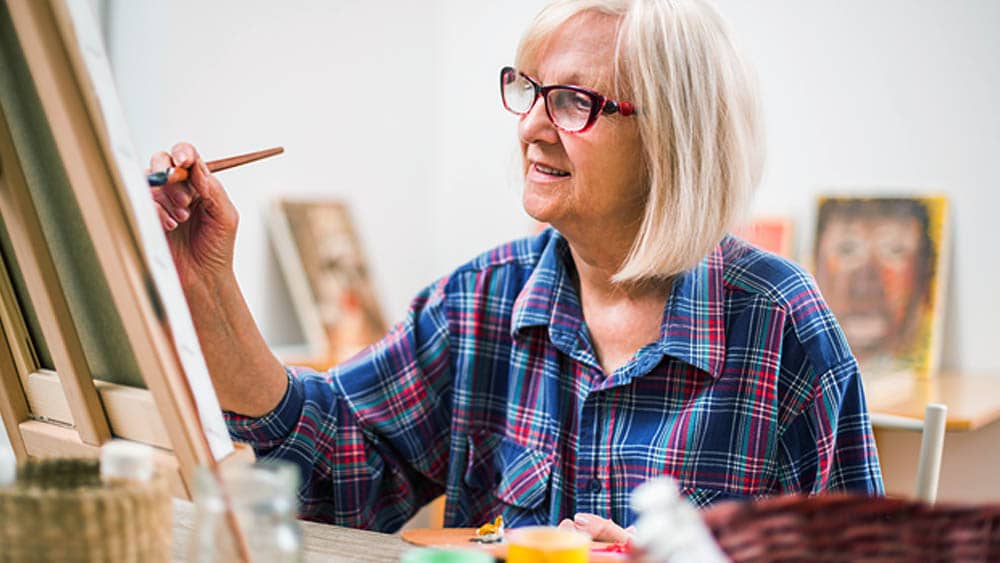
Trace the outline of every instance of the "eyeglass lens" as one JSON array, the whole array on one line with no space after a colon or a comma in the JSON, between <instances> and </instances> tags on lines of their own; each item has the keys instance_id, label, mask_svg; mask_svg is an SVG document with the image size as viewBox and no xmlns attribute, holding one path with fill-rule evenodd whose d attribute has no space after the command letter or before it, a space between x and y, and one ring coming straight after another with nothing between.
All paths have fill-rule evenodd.
<instances>
[{"instance_id":1,"label":"eyeglass lens","mask_svg":"<svg viewBox=\"0 0 1000 563\"><path fill-rule=\"evenodd\" d=\"M570 131L578 131L586 127L591 117L594 102L588 94L567 88L553 87L546 92L546 109L554 124L563 129ZM534 84L521 73L513 70L509 70L504 74L502 93L505 104L510 111L519 114L524 114L530 111L536 100L538 90Z\"/></svg>"}]
</instances>

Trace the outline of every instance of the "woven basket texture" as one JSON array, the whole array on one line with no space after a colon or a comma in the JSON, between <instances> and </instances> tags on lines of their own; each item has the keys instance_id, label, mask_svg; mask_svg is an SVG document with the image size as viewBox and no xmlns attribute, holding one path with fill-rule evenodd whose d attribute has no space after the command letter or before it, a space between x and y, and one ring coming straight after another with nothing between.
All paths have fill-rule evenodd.
<instances>
[{"instance_id":1,"label":"woven basket texture","mask_svg":"<svg viewBox=\"0 0 1000 563\"><path fill-rule=\"evenodd\" d=\"M724 502L708 509L702 514L723 550L734 562L769 562L802 561L838 562L1000 562L1000 504L945 504L929 505L916 501L841 494L809 497L796 495L779 496L750 502Z\"/></svg>"},{"instance_id":2,"label":"woven basket texture","mask_svg":"<svg viewBox=\"0 0 1000 563\"><path fill-rule=\"evenodd\" d=\"M146 483L126 482L102 483L97 460L69 459L53 459L28 462L20 467L16 485L0 489L0 562L84 561L89 562L166 562L170 559L172 516L172 507L167 482L161 475Z\"/></svg>"}]
</instances>

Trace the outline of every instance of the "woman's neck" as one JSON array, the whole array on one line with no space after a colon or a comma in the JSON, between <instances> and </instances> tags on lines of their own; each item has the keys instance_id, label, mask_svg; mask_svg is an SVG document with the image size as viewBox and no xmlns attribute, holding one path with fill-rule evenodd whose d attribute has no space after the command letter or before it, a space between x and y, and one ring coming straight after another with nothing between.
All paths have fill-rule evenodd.
<instances>
[{"instance_id":1,"label":"woman's neck","mask_svg":"<svg viewBox=\"0 0 1000 563\"><path fill-rule=\"evenodd\" d=\"M625 300L634 301L652 297L658 299L662 299L664 288L669 286L668 281L660 282L653 281L647 282L625 284L613 281L614 275L618 272L627 257L631 247L631 239L625 242L611 235L589 244L585 241L567 239L577 272L581 298L587 302L608 303Z\"/></svg>"},{"instance_id":2,"label":"woman's neck","mask_svg":"<svg viewBox=\"0 0 1000 563\"><path fill-rule=\"evenodd\" d=\"M567 238L576 268L580 303L595 354L605 374L611 374L630 361L642 347L660 338L663 312L669 291L670 280L658 280L635 284L616 283L612 279L628 255L629 246L621 245L615 247L607 243L613 239L607 238L600 244L587 246Z\"/></svg>"}]
</instances>

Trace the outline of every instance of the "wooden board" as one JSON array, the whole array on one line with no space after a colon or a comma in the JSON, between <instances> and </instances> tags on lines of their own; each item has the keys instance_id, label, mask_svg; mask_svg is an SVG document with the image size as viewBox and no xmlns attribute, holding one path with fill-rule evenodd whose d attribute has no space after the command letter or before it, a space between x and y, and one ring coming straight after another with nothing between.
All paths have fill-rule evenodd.
<instances>
[{"instance_id":1,"label":"wooden board","mask_svg":"<svg viewBox=\"0 0 1000 563\"><path fill-rule=\"evenodd\" d=\"M915 422L911 429L921 429L926 405L930 403L940 403L948 406L947 427L948 431L973 431L1000 420L1000 395L996 391L1000 381L1000 376L984 374L945 373L927 380L918 380L911 377L897 376L865 377L864 382L869 409L872 414L873 425L884 428L911 428L901 423L882 423L881 415Z\"/></svg>"},{"instance_id":2,"label":"wooden board","mask_svg":"<svg viewBox=\"0 0 1000 563\"><path fill-rule=\"evenodd\" d=\"M479 549L487 552L499 559L506 558L507 544L503 543L485 544L472 541L475 536L476 528L438 528L436 529L413 529L401 531L401 537L407 542L418 546L435 547L450 547L472 549ZM601 552L612 544L604 542L592 542L589 560L593 563L605 563L626 561L628 556L618 553Z\"/></svg>"}]
</instances>

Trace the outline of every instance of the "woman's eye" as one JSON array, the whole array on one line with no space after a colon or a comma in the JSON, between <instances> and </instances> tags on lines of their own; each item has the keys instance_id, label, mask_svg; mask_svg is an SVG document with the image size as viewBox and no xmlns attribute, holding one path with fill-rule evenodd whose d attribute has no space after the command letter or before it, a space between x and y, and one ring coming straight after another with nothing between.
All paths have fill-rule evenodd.
<instances>
[{"instance_id":1,"label":"woman's eye","mask_svg":"<svg viewBox=\"0 0 1000 563\"><path fill-rule=\"evenodd\" d=\"M582 111L589 112L591 107L591 103L589 97L582 94L577 93L573 95L572 106L573 108Z\"/></svg>"},{"instance_id":2,"label":"woman's eye","mask_svg":"<svg viewBox=\"0 0 1000 563\"><path fill-rule=\"evenodd\" d=\"M557 109L577 111L586 113L590 111L591 106L591 102L588 96L574 91L566 91L559 92L553 98L554 105Z\"/></svg>"}]
</instances>

